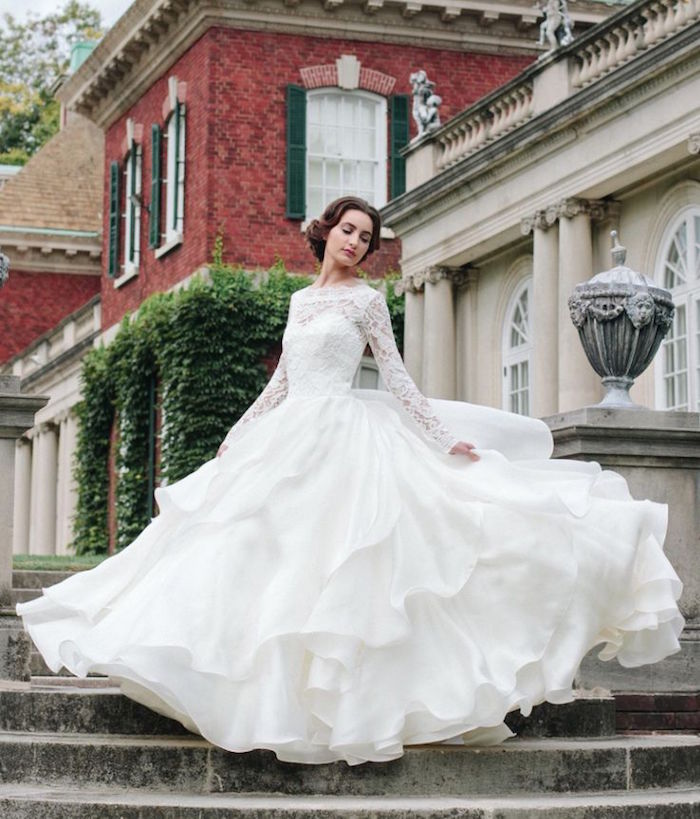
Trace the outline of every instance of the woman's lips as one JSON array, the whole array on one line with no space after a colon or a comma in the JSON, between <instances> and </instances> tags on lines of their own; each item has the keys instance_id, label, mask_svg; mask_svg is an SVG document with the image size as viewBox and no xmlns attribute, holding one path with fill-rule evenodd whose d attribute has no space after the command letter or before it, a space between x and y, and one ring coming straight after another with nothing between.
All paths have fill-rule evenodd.
<instances>
[{"instance_id":1,"label":"woman's lips","mask_svg":"<svg viewBox=\"0 0 700 819\"><path fill-rule=\"evenodd\" d=\"M355 255L354 251L348 249L344 249L343 253L344 252L348 255L352 257L356 256Z\"/></svg>"}]
</instances>

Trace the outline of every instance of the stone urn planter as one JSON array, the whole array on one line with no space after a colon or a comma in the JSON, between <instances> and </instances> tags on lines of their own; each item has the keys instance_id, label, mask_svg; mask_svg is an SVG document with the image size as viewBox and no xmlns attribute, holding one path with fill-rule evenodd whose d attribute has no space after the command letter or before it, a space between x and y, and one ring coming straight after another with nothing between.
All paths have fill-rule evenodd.
<instances>
[{"instance_id":1,"label":"stone urn planter","mask_svg":"<svg viewBox=\"0 0 700 819\"><path fill-rule=\"evenodd\" d=\"M571 318L578 331L585 353L591 365L601 378L606 391L604 399L598 406L634 408L638 406L630 399L629 390L636 379L650 364L671 324L675 308L669 291L655 286L648 277L625 266L626 249L617 242L617 231L612 231L613 246L612 251L613 267L576 286L568 301Z\"/></svg>"}]
</instances>

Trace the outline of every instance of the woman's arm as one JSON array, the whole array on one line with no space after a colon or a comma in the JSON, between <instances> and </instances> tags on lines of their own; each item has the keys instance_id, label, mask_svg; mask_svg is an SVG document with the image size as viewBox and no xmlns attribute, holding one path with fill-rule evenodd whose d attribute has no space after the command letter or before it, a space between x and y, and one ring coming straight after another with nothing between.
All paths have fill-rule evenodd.
<instances>
[{"instance_id":1,"label":"woman's arm","mask_svg":"<svg viewBox=\"0 0 700 819\"><path fill-rule=\"evenodd\" d=\"M422 429L427 436L435 441L443 452L465 453L475 460L479 457L471 453L473 445L462 442L447 429L433 411L428 401L418 389L406 370L396 345L387 304L382 294L377 291L372 297L366 309L364 319L366 335L384 382L395 397L403 404L404 408Z\"/></svg>"},{"instance_id":2,"label":"woman's arm","mask_svg":"<svg viewBox=\"0 0 700 819\"><path fill-rule=\"evenodd\" d=\"M255 401L248 408L228 432L217 453L218 458L228 447L229 442L236 431L250 421L266 413L281 403L287 395L288 384L285 357L283 350L276 368L268 383Z\"/></svg>"}]
</instances>

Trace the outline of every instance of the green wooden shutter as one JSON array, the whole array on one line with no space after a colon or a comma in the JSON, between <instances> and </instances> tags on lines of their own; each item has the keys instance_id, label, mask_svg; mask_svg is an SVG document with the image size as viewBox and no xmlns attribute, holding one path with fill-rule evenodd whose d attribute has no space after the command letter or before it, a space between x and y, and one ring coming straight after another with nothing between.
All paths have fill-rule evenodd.
<instances>
[{"instance_id":1,"label":"green wooden shutter","mask_svg":"<svg viewBox=\"0 0 700 819\"><path fill-rule=\"evenodd\" d=\"M156 248L160 245L161 193L162 184L161 171L161 152L162 134L160 125L152 123L151 136L151 189L149 219L149 248Z\"/></svg>"},{"instance_id":2,"label":"green wooden shutter","mask_svg":"<svg viewBox=\"0 0 700 819\"><path fill-rule=\"evenodd\" d=\"M390 194L392 199L405 192L405 160L400 154L400 150L409 142L409 95L393 95L391 99L391 130L390 141L391 147Z\"/></svg>"},{"instance_id":3,"label":"green wooden shutter","mask_svg":"<svg viewBox=\"0 0 700 819\"><path fill-rule=\"evenodd\" d=\"M287 146L286 191L286 217L293 219L304 219L306 214L306 94L305 88L293 85L287 85Z\"/></svg>"},{"instance_id":4,"label":"green wooden shutter","mask_svg":"<svg viewBox=\"0 0 700 819\"><path fill-rule=\"evenodd\" d=\"M119 179L120 173L119 162L113 161L110 165L110 188L109 233L108 274L111 278L118 274L119 257L120 211Z\"/></svg>"},{"instance_id":5,"label":"green wooden shutter","mask_svg":"<svg viewBox=\"0 0 700 819\"><path fill-rule=\"evenodd\" d=\"M173 218L171 228L177 231L179 215L178 209L179 205L179 188L181 168L180 164L182 160L181 153L181 143L182 119L183 112L181 104L177 101L173 115L175 118L175 149L174 172L175 178L172 182L171 190L173 198Z\"/></svg>"},{"instance_id":6,"label":"green wooden shutter","mask_svg":"<svg viewBox=\"0 0 700 819\"><path fill-rule=\"evenodd\" d=\"M130 197L126 205L129 222L129 237L128 262L134 262L135 256L135 251L137 239L136 235L136 204L135 206L138 151L136 144L134 144L131 149L128 159L129 175L129 185Z\"/></svg>"}]
</instances>

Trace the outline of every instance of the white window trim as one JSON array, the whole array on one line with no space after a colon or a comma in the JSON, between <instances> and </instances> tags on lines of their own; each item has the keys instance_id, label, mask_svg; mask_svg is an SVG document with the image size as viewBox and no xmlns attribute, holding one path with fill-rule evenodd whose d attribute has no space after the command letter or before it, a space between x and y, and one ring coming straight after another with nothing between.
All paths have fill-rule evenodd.
<instances>
[{"instance_id":1,"label":"white window trim","mask_svg":"<svg viewBox=\"0 0 700 819\"><path fill-rule=\"evenodd\" d=\"M700 363L697 348L697 335L700 331L696 317L697 311L697 303L700 299L700 277L672 290L672 299L675 307L684 306L686 310L686 347L688 411L698 411L700 407L700 386L697 382L700 377L698 370ZM669 244L682 222L688 219L691 227L688 244L689 252L693 245L693 241L700 241L700 237L694 235L694 215L700 216L700 204L687 206L679 210L663 232L655 265L655 280L659 286L665 289L665 262L668 254ZM654 371L655 405L657 409L667 410L664 356L664 348L668 334L660 346L655 360ZM688 273L692 278L692 269Z\"/></svg>"},{"instance_id":2,"label":"white window trim","mask_svg":"<svg viewBox=\"0 0 700 819\"><path fill-rule=\"evenodd\" d=\"M125 177L125 214L124 246L125 274L138 269L140 258L140 242L141 208L140 201L142 190L142 152L140 146L136 143L132 143L125 165L124 173ZM132 209L134 214L134 231L135 237L133 258L129 259L129 247L131 240L131 215ZM134 177L134 190L131 189L132 165L135 161L136 165Z\"/></svg>"},{"instance_id":3,"label":"white window trim","mask_svg":"<svg viewBox=\"0 0 700 819\"><path fill-rule=\"evenodd\" d=\"M509 375L509 368L526 361L528 365L528 415L531 415L533 406L533 347L532 336L533 332L532 321L532 285L533 279L531 275L521 281L514 290L509 300L502 326L501 340L502 408L511 412L511 387ZM513 312L526 289L528 293L528 322L529 340L526 344L513 349L510 344L510 335Z\"/></svg>"},{"instance_id":4,"label":"white window trim","mask_svg":"<svg viewBox=\"0 0 700 819\"><path fill-rule=\"evenodd\" d=\"M377 173L375 179L375 198L373 206L379 209L387 203L388 199L387 164L388 127L387 125L388 113L386 97L375 93L359 89L347 90L341 88L324 87L307 91L307 118L306 122L307 144L305 161L306 165L306 189L305 194L308 202L309 169L310 153L308 146L309 120L309 100L317 96L327 96L350 97L361 96L376 104L378 108L375 133L376 143L375 148L378 159ZM307 212L304 222L308 223L311 218L317 218L320 214L309 215ZM344 193L340 195L353 195Z\"/></svg>"},{"instance_id":5,"label":"white window trim","mask_svg":"<svg viewBox=\"0 0 700 819\"><path fill-rule=\"evenodd\" d=\"M166 175L163 181L165 189L165 221L164 244L156 248L156 257L163 255L182 242L184 231L184 196L186 141L186 113L184 103L176 102L176 106L170 114L163 132L167 147L166 154ZM180 113L180 132L179 153L175 138L176 110L179 106ZM175 212L177 212L177 224L173 225Z\"/></svg>"}]
</instances>

